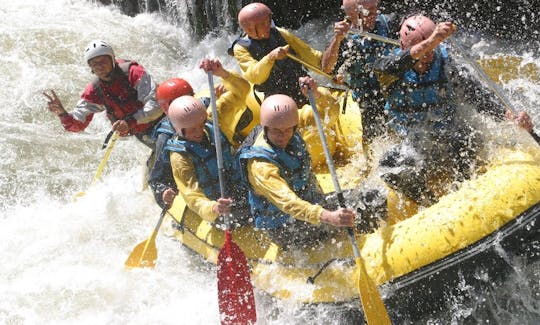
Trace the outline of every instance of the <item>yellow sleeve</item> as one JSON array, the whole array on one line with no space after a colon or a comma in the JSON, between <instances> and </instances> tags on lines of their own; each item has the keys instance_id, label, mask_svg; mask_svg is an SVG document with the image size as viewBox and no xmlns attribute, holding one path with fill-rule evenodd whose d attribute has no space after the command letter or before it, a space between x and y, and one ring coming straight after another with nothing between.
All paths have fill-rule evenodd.
<instances>
[{"instance_id":1,"label":"yellow sleeve","mask_svg":"<svg viewBox=\"0 0 540 325\"><path fill-rule=\"evenodd\" d=\"M198 184L193 163L191 159L185 155L179 153L173 152L170 155L170 160L174 178L179 192L189 208L205 220L212 222L218 217L218 214L213 212L212 208L217 202L209 199L204 193Z\"/></svg>"},{"instance_id":2,"label":"yellow sleeve","mask_svg":"<svg viewBox=\"0 0 540 325\"><path fill-rule=\"evenodd\" d=\"M265 82L268 78L270 74L274 64L274 60L270 59L268 55L265 56L259 61L253 58L247 49L237 43L233 48L234 55L241 69L242 69L244 78L248 81L253 84L261 84Z\"/></svg>"},{"instance_id":3,"label":"yellow sleeve","mask_svg":"<svg viewBox=\"0 0 540 325\"><path fill-rule=\"evenodd\" d=\"M255 193L267 199L282 211L290 215L299 220L308 222L316 225L320 223L320 216L324 209L320 206L300 199L294 191L292 191L286 182L280 175L278 167L269 162L257 159L251 159L248 163L248 179Z\"/></svg>"},{"instance_id":4,"label":"yellow sleeve","mask_svg":"<svg viewBox=\"0 0 540 325\"><path fill-rule=\"evenodd\" d=\"M296 53L297 56L304 61L314 66L321 68L322 52L312 48L306 43L289 31L285 29L277 27L278 30L281 34L285 40Z\"/></svg>"},{"instance_id":5,"label":"yellow sleeve","mask_svg":"<svg viewBox=\"0 0 540 325\"><path fill-rule=\"evenodd\" d=\"M222 79L223 84L227 90L217 101L216 106L218 113L218 120L220 125L220 129L226 136L230 143L234 143L233 139L236 126L240 118L246 107L245 101L246 97L250 90L250 86L248 82L236 72L230 72L227 78ZM209 107L208 112L211 120L212 116L211 107Z\"/></svg>"}]
</instances>

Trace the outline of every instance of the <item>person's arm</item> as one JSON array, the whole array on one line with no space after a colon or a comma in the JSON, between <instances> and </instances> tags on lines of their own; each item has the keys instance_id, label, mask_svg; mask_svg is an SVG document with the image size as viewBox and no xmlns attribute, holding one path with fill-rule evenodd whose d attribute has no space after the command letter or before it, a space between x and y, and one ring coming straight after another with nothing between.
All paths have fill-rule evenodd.
<instances>
[{"instance_id":1,"label":"person's arm","mask_svg":"<svg viewBox=\"0 0 540 325\"><path fill-rule=\"evenodd\" d=\"M151 122L159 118L163 114L156 99L156 85L151 75L146 72L142 66L138 65L132 65L130 68L130 77L136 79L135 88L137 92L137 99L145 105L132 115L136 124L143 124ZM130 128L134 127L134 125L128 121Z\"/></svg>"},{"instance_id":2,"label":"person's arm","mask_svg":"<svg viewBox=\"0 0 540 325\"><path fill-rule=\"evenodd\" d=\"M328 73L332 73L336 71L336 64L341 57L341 47L342 42L345 38L348 31L351 25L344 20L334 24L334 34L329 44L325 50L322 57L321 62L321 67L324 72Z\"/></svg>"},{"instance_id":3,"label":"person's arm","mask_svg":"<svg viewBox=\"0 0 540 325\"><path fill-rule=\"evenodd\" d=\"M277 28L285 40L296 53L297 56L302 60L312 65L317 67L321 67L322 52L312 48L306 43L292 33L286 30L281 28Z\"/></svg>"},{"instance_id":4,"label":"person's arm","mask_svg":"<svg viewBox=\"0 0 540 325\"><path fill-rule=\"evenodd\" d=\"M191 159L185 155L174 152L170 154L171 165L175 182L177 186L179 194L181 195L189 208L206 221L213 222L218 217L218 213L214 211L214 206L218 204L216 201L211 200L207 197L199 186L195 172L195 168Z\"/></svg>"},{"instance_id":5,"label":"person's arm","mask_svg":"<svg viewBox=\"0 0 540 325\"><path fill-rule=\"evenodd\" d=\"M299 198L297 194L291 190L287 183L280 175L279 168L273 164L262 160L253 159L248 162L247 170L249 182L256 194L264 197L285 213L290 215L299 220L308 222L312 224L319 224L321 215L324 210L322 206L310 203Z\"/></svg>"},{"instance_id":6,"label":"person's arm","mask_svg":"<svg viewBox=\"0 0 540 325\"><path fill-rule=\"evenodd\" d=\"M251 89L248 82L236 72L229 72L227 77L222 79L223 84L227 91L218 99L216 104L218 112L218 118L222 131L228 139L230 143L234 143L234 134L237 123L241 115L246 110L246 97Z\"/></svg>"},{"instance_id":7,"label":"person's arm","mask_svg":"<svg viewBox=\"0 0 540 325\"><path fill-rule=\"evenodd\" d=\"M156 160L149 174L149 178L148 182L151 188L157 203L163 208L173 202L165 202L164 197L165 192L170 189L176 192L176 185L172 174L171 165L168 159L164 155L163 149L167 141L171 136L162 132L157 138L155 144L156 148L155 150Z\"/></svg>"},{"instance_id":8,"label":"person's arm","mask_svg":"<svg viewBox=\"0 0 540 325\"><path fill-rule=\"evenodd\" d=\"M244 78L253 84L261 84L265 82L269 77L274 64L275 60L271 58L271 55L269 54L265 56L259 61L253 58L247 49L240 45L236 44L233 49L234 55L241 69L242 69Z\"/></svg>"}]
</instances>

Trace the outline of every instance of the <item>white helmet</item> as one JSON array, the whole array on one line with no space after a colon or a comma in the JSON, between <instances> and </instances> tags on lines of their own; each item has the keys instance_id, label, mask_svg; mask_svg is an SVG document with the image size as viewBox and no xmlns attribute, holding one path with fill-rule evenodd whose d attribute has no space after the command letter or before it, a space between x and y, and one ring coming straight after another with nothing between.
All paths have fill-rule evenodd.
<instances>
[{"instance_id":1,"label":"white helmet","mask_svg":"<svg viewBox=\"0 0 540 325\"><path fill-rule=\"evenodd\" d=\"M105 42L101 40L94 40L88 44L84 52L84 57L86 62L87 62L92 59L99 56L106 55L110 56L114 66L115 62L115 56L112 47Z\"/></svg>"}]
</instances>

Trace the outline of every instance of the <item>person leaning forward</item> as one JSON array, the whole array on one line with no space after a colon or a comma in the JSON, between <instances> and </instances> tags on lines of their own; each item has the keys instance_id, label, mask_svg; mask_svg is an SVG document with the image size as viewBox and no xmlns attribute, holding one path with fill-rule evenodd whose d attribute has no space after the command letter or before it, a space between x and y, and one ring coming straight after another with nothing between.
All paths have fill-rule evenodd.
<instances>
[{"instance_id":1,"label":"person leaning forward","mask_svg":"<svg viewBox=\"0 0 540 325\"><path fill-rule=\"evenodd\" d=\"M220 123L220 129L230 143L234 146L239 144L235 139L241 137L238 133L249 132L240 126L249 124L244 121L252 116L244 113L249 110L245 105L245 98L250 88L249 83L237 73L226 70L218 59L212 59L206 58L201 61L200 68L207 72L212 71L215 76L221 77L222 81L215 89L217 100L216 106L218 113L218 119ZM149 183L153 190L156 201L162 208L171 204L177 193L176 183L173 176L168 151L164 150L166 142L177 135L176 131L168 117L163 119L159 126L154 133L156 140L157 159L153 169L151 170ZM157 91L157 98L161 107L168 116L169 107L174 100L185 95L193 96L193 89L185 80L178 78L172 78L160 84ZM210 99L206 97L198 98L204 107L209 107ZM158 147L163 148L158 151Z\"/></svg>"},{"instance_id":2,"label":"person leaning forward","mask_svg":"<svg viewBox=\"0 0 540 325\"><path fill-rule=\"evenodd\" d=\"M400 48L376 61L374 67L383 88L387 101L385 108L389 116L389 124L394 132L401 138L401 142L387 151L380 160L381 176L390 187L399 191L420 204L428 206L434 203L437 198L429 186L431 178L435 175L451 173L450 178L459 181L470 177L480 147L483 142L478 131L473 124L459 114L458 107L472 107L482 113L487 113L499 120L505 117L505 109L492 98L486 89L465 70L458 69L452 62L448 50L442 42L452 35L457 29L452 22L443 22L436 24L430 19L422 15L415 15L408 18L402 23L400 31ZM523 111L516 117L506 113L507 117L513 119L521 127L531 132L532 124L529 116Z\"/></svg>"},{"instance_id":3,"label":"person leaning forward","mask_svg":"<svg viewBox=\"0 0 540 325\"><path fill-rule=\"evenodd\" d=\"M87 85L75 108L71 113L67 113L53 89L50 94L43 92L48 100L48 109L59 117L65 130L73 132L83 131L90 123L95 113L106 111L108 117L112 124L112 129L118 132L120 136L134 135L144 144L153 149L154 145L150 135L155 124L161 119L163 114L160 109L155 97L156 86L152 78L143 67L136 62L116 59L112 47L103 41L97 40L89 43L84 52L84 59L96 77L94 81Z\"/></svg>"},{"instance_id":4,"label":"person leaning forward","mask_svg":"<svg viewBox=\"0 0 540 325\"><path fill-rule=\"evenodd\" d=\"M255 227L266 232L269 238L284 248L310 246L329 238L331 230L327 225L342 227L352 227L355 217L355 212L346 208L340 208L336 210L328 210L319 205L324 199L311 168L311 161L304 141L296 129L299 122L298 111L295 101L287 95L276 94L266 98L261 106L260 125L253 130L246 140L237 156L237 161L244 183L248 185L251 212L255 219Z\"/></svg>"},{"instance_id":5,"label":"person leaning forward","mask_svg":"<svg viewBox=\"0 0 540 325\"><path fill-rule=\"evenodd\" d=\"M287 57L287 53L291 53L306 62L314 66L320 67L322 52L315 50L286 29L273 26L271 10L265 5L261 3L251 3L242 8L238 15L238 21L245 35L235 40L229 49L229 53L235 57L240 66L245 78L254 85L256 90L264 92L265 96L269 96L273 94L285 94L293 98L300 107L308 101L300 92L297 83L299 77L308 75L300 64Z\"/></svg>"},{"instance_id":6,"label":"person leaning forward","mask_svg":"<svg viewBox=\"0 0 540 325\"><path fill-rule=\"evenodd\" d=\"M230 197L221 197L213 124L207 120L208 116L206 108L200 100L190 96L183 96L173 100L169 107L168 116L176 132L176 136L169 140L165 148L165 154L169 154L172 171L177 188L188 208L205 220L213 223L221 215L231 213L232 202L239 203L234 210L232 220L238 224L243 224L249 216L240 205L247 204L247 194L241 186L237 186L240 182L240 176L234 166L232 146L222 131L219 135L222 149L225 184L235 184L235 186L228 186L227 191Z\"/></svg>"}]
</instances>

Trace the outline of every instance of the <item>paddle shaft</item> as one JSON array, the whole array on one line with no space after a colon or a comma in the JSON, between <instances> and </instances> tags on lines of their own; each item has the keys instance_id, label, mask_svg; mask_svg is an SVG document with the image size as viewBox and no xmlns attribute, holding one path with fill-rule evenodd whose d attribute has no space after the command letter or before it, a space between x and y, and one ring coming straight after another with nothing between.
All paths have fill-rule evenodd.
<instances>
[{"instance_id":1,"label":"paddle shaft","mask_svg":"<svg viewBox=\"0 0 540 325\"><path fill-rule=\"evenodd\" d=\"M353 228L347 226L347 232L349 238L359 271L359 290L360 298L366 320L368 324L391 324L389 317L377 287L373 281L369 278L361 257L354 234ZM320 117L317 108L316 101L314 97L313 90L310 88L308 92L309 101L312 108L325 156L332 179L339 203L342 208L346 207L344 198L337 176L332 157L330 153Z\"/></svg>"},{"instance_id":2,"label":"paddle shaft","mask_svg":"<svg viewBox=\"0 0 540 325\"><path fill-rule=\"evenodd\" d=\"M313 110L315 120L321 141L325 156L326 162L327 163L339 204L343 208L347 207L346 206L343 194L338 180L336 171L334 163L332 158L324 131L322 123L317 109L316 102L312 89L309 89L308 92L309 100ZM359 249L357 247L353 229L348 226L347 230L349 238L351 241L353 251L356 258L360 257Z\"/></svg>"},{"instance_id":3,"label":"paddle shaft","mask_svg":"<svg viewBox=\"0 0 540 325\"><path fill-rule=\"evenodd\" d=\"M397 40L393 39L373 33L368 32L355 29L350 29L347 34L355 35L359 35L364 37L373 39L378 41L396 46L400 46L400 42Z\"/></svg>"},{"instance_id":4,"label":"paddle shaft","mask_svg":"<svg viewBox=\"0 0 540 325\"><path fill-rule=\"evenodd\" d=\"M336 83L336 77L333 76L323 71L317 67L309 63L304 61L290 53L287 53L287 57L303 65L307 68L323 76ZM345 82L341 82L343 85L350 89L350 85Z\"/></svg>"},{"instance_id":5,"label":"paddle shaft","mask_svg":"<svg viewBox=\"0 0 540 325\"><path fill-rule=\"evenodd\" d=\"M225 226L225 237L223 246L218 255L218 300L222 325L243 324L254 324L256 321L256 312L253 288L250 279L250 272L246 257L242 250L234 243L230 229L229 214L223 215ZM225 197L224 167L221 143L221 135L219 125L212 70L207 72L211 100L213 127L214 129L214 139L216 150L219 184L221 197Z\"/></svg>"},{"instance_id":6,"label":"paddle shaft","mask_svg":"<svg viewBox=\"0 0 540 325\"><path fill-rule=\"evenodd\" d=\"M102 159L99 165L95 175L91 183L92 185L97 181L98 181L107 162L116 142L119 136L119 133L115 131L114 133L113 131L112 137L103 158Z\"/></svg>"},{"instance_id":7,"label":"paddle shaft","mask_svg":"<svg viewBox=\"0 0 540 325\"><path fill-rule=\"evenodd\" d=\"M214 135L213 133L215 143L217 159L218 174L220 191L221 197L225 197L224 169L224 166L222 152L220 131L218 117L216 101L216 97L214 88L213 75L212 70L207 73L208 77L208 82L210 90L211 103L212 113L212 118L214 131ZM225 220L226 224L228 224L228 220Z\"/></svg>"}]
</instances>

